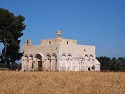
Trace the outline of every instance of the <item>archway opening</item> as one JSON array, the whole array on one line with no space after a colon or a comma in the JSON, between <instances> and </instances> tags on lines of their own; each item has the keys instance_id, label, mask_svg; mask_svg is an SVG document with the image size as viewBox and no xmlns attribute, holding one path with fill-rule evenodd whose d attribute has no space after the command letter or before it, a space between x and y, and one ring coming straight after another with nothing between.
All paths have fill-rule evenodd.
<instances>
[{"instance_id":1,"label":"archway opening","mask_svg":"<svg viewBox=\"0 0 125 94\"><path fill-rule=\"evenodd\" d=\"M36 54L35 57L37 62L36 62L38 66L38 71L42 71L43 69L43 67L42 64L43 66L42 62L43 64L42 60L42 56L40 54Z\"/></svg>"}]
</instances>

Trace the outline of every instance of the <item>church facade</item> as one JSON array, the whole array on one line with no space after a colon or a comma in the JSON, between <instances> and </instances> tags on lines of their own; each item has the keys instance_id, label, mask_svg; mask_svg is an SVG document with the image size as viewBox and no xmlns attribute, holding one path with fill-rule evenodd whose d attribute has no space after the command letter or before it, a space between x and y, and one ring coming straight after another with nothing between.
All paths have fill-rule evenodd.
<instances>
[{"instance_id":1,"label":"church facade","mask_svg":"<svg viewBox=\"0 0 125 94\"><path fill-rule=\"evenodd\" d=\"M56 33L56 38L52 39L42 40L40 45L33 45L31 41L31 40L27 39L25 43L23 47L22 46L22 50L24 53L22 59L22 70L25 71L100 71L100 63L96 58L95 50L95 46L79 45L77 44L77 40L76 40L61 38L61 32L59 29Z\"/></svg>"}]
</instances>

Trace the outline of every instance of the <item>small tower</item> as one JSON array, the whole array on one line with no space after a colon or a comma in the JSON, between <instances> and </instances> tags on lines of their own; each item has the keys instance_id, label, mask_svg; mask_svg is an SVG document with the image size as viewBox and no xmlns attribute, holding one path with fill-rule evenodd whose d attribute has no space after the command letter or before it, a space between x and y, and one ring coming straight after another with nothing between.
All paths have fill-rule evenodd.
<instances>
[{"instance_id":1,"label":"small tower","mask_svg":"<svg viewBox=\"0 0 125 94\"><path fill-rule=\"evenodd\" d=\"M61 38L61 31L59 29L56 33L56 38Z\"/></svg>"}]
</instances>

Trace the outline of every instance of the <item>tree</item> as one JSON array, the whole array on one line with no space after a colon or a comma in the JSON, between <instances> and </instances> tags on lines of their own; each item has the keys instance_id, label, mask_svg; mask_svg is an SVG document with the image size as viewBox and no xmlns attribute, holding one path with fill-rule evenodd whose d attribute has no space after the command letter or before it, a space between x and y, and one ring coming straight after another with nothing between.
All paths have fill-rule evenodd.
<instances>
[{"instance_id":1,"label":"tree","mask_svg":"<svg viewBox=\"0 0 125 94\"><path fill-rule=\"evenodd\" d=\"M125 58L121 57L117 58L117 59L114 57L110 59L109 57L97 57L98 60L101 64L101 70L103 71L104 70L117 71L125 71Z\"/></svg>"},{"instance_id":2,"label":"tree","mask_svg":"<svg viewBox=\"0 0 125 94\"><path fill-rule=\"evenodd\" d=\"M115 71L116 69L117 64L117 60L114 56L111 60L111 65L110 70Z\"/></svg>"},{"instance_id":3,"label":"tree","mask_svg":"<svg viewBox=\"0 0 125 94\"><path fill-rule=\"evenodd\" d=\"M122 71L125 70L125 58L121 57L120 56L117 60L118 64L119 62L121 66L120 70L121 69Z\"/></svg>"},{"instance_id":4,"label":"tree","mask_svg":"<svg viewBox=\"0 0 125 94\"><path fill-rule=\"evenodd\" d=\"M25 30L26 26L23 22L24 22L25 18L24 17L20 15L16 16L14 16L14 14L5 9L0 8L0 43L2 43L4 47L1 52L0 59L1 61L0 62L2 62L6 63L8 68L10 68L10 63L14 63L17 61L15 60L20 60L20 59L23 54L24 53L20 53L19 51L20 47L20 41L22 40L18 39L22 36L23 36L23 32L21 31Z\"/></svg>"},{"instance_id":5,"label":"tree","mask_svg":"<svg viewBox=\"0 0 125 94\"><path fill-rule=\"evenodd\" d=\"M97 59L100 63L101 64L101 68L102 72L104 70L110 70L111 63L111 59L109 57L103 56L105 57L97 57Z\"/></svg>"}]
</instances>

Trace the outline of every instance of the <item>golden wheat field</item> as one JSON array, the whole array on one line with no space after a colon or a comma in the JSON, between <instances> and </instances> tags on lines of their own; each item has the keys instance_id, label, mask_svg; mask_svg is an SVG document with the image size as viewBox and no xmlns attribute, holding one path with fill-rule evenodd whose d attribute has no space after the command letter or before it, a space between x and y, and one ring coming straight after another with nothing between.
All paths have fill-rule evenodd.
<instances>
[{"instance_id":1,"label":"golden wheat field","mask_svg":"<svg viewBox=\"0 0 125 94\"><path fill-rule=\"evenodd\" d=\"M20 72L4 71L0 71L0 94L125 94L125 73L123 72Z\"/></svg>"}]
</instances>

